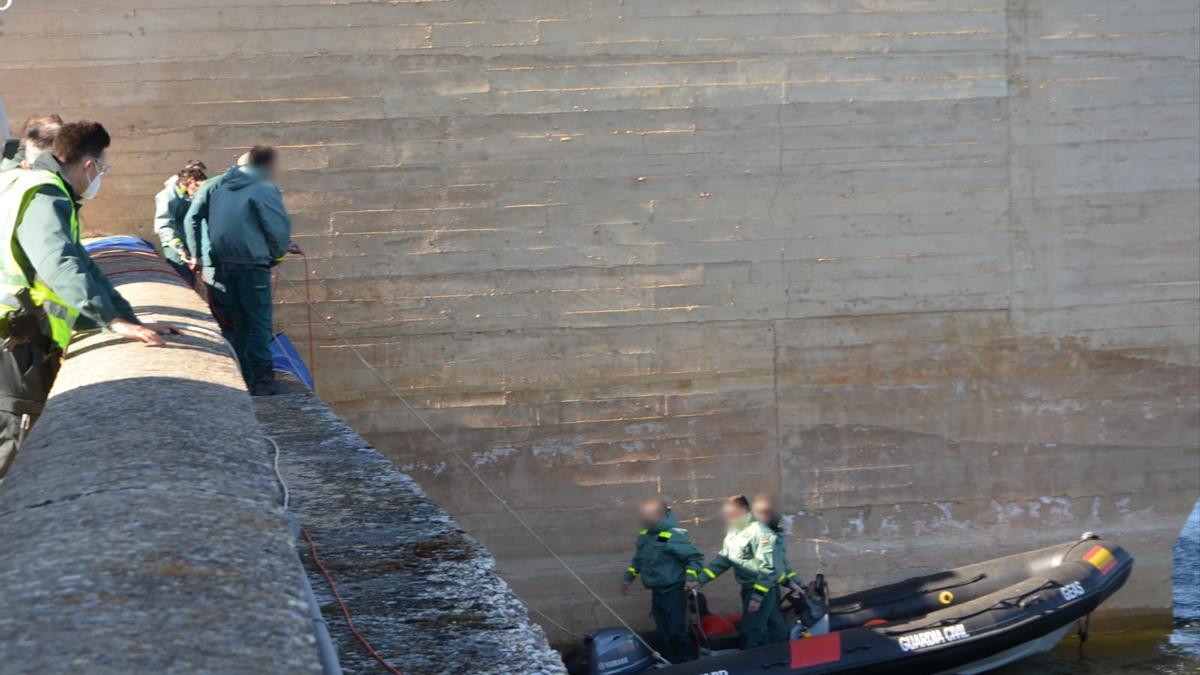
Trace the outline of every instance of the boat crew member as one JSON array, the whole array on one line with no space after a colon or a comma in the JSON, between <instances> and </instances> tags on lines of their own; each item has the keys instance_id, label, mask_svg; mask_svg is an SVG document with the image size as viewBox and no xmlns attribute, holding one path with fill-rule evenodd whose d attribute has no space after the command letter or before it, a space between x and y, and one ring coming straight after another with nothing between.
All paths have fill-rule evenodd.
<instances>
[{"instance_id":1,"label":"boat crew member","mask_svg":"<svg viewBox=\"0 0 1200 675\"><path fill-rule=\"evenodd\" d=\"M221 184L208 197L208 230L211 240L211 259L215 266L212 287L234 326L228 338L238 356L244 379L252 395L258 396L279 393L274 378L270 345L273 338L271 267L283 261L287 253L300 253L300 249L290 241L291 223L280 192L273 182L277 166L277 153L273 147L257 146L250 151L247 166L230 168Z\"/></svg>"},{"instance_id":2,"label":"boat crew member","mask_svg":"<svg viewBox=\"0 0 1200 675\"><path fill-rule=\"evenodd\" d=\"M63 124L54 141L51 152L35 158L32 169L0 173L0 239L8 243L0 248L0 339L4 339L0 368L0 479L5 474L31 425L42 411L73 330L101 328L133 340L152 345L165 344L160 336L177 332L169 324L141 323L130 306L95 264L82 246L78 213L80 199L93 199L101 186L101 177L111 169L104 158L111 139L102 125L87 120Z\"/></svg>"},{"instance_id":3,"label":"boat crew member","mask_svg":"<svg viewBox=\"0 0 1200 675\"><path fill-rule=\"evenodd\" d=\"M782 592L791 592L797 583L797 575L792 569L787 559L786 544L786 534L781 525L781 520L772 497L764 493L757 494L752 503L752 513L755 519L769 528L775 533L774 551L775 555L776 584ZM768 639L771 644L787 642L789 638L789 629L780 604L777 602L763 609L773 609L773 615L767 623Z\"/></svg>"},{"instance_id":4,"label":"boat crew member","mask_svg":"<svg viewBox=\"0 0 1200 675\"><path fill-rule=\"evenodd\" d=\"M727 531L721 550L701 572L699 582L701 586L710 582L732 567L741 590L743 615L739 626L744 648L749 649L769 644L768 623L778 613L772 607L779 604L779 590L776 583L777 576L775 547L776 535L768 526L754 519L749 501L741 494L726 499L722 507L722 515L727 525Z\"/></svg>"},{"instance_id":5,"label":"boat crew member","mask_svg":"<svg viewBox=\"0 0 1200 675\"><path fill-rule=\"evenodd\" d=\"M628 594L630 584L639 577L652 594L651 612L664 649L664 656L673 663L681 663L695 658L694 646L688 634L685 584L698 579L703 563L703 555L690 541L686 530L679 528L676 518L662 499L650 499L640 506L641 529L635 543L635 554L625 574L621 588L622 594Z\"/></svg>"},{"instance_id":6,"label":"boat crew member","mask_svg":"<svg viewBox=\"0 0 1200 675\"><path fill-rule=\"evenodd\" d=\"M176 174L165 180L163 189L155 197L154 230L160 241L163 256L168 263L190 286L195 286L195 256L186 244L183 225L193 197L207 179L207 168L201 160L191 160Z\"/></svg>"},{"instance_id":7,"label":"boat crew member","mask_svg":"<svg viewBox=\"0 0 1200 675\"><path fill-rule=\"evenodd\" d=\"M56 114L34 116L27 120L22 130L20 141L14 155L0 160L0 172L21 168L29 168L33 166L39 157L51 152L54 140L63 123L62 118Z\"/></svg>"}]
</instances>

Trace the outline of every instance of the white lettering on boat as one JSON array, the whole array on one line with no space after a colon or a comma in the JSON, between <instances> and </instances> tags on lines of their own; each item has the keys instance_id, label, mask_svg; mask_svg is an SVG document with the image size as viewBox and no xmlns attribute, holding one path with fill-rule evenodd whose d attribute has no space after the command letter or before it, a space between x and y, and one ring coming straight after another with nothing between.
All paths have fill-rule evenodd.
<instances>
[{"instance_id":1,"label":"white lettering on boat","mask_svg":"<svg viewBox=\"0 0 1200 675\"><path fill-rule=\"evenodd\" d=\"M1086 593L1085 589L1080 582L1076 581L1066 585L1060 589L1061 596L1067 601L1070 601L1082 596Z\"/></svg>"},{"instance_id":2,"label":"white lettering on boat","mask_svg":"<svg viewBox=\"0 0 1200 675\"><path fill-rule=\"evenodd\" d=\"M628 664L630 658L626 657L622 657L620 658L606 661L602 661L598 664L601 670L606 670Z\"/></svg>"},{"instance_id":3,"label":"white lettering on boat","mask_svg":"<svg viewBox=\"0 0 1200 675\"><path fill-rule=\"evenodd\" d=\"M900 637L898 642L903 651L908 652L923 649L961 640L969 637L969 633L961 623L941 628L924 631Z\"/></svg>"}]
</instances>

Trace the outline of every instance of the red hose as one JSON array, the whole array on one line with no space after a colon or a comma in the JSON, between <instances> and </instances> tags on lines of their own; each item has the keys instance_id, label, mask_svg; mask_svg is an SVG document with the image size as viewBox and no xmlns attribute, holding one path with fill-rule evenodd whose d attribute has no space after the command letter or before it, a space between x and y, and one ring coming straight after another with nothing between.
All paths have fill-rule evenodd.
<instances>
[{"instance_id":1,"label":"red hose","mask_svg":"<svg viewBox=\"0 0 1200 675\"><path fill-rule=\"evenodd\" d=\"M403 675L400 671L389 663L371 644L357 628L354 623L347 605L340 594L330 572L320 560L314 540L306 528L302 528L301 533L309 545L312 558L314 563L325 579L332 595L338 604L349 628L358 641L377 662L392 675Z\"/></svg>"}]
</instances>

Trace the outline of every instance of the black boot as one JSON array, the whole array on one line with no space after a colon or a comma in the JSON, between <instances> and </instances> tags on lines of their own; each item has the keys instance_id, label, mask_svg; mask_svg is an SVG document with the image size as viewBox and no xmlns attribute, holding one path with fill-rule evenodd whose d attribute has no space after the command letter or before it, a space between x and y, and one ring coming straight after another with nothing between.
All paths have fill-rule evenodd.
<instances>
[{"instance_id":1,"label":"black boot","mask_svg":"<svg viewBox=\"0 0 1200 675\"><path fill-rule=\"evenodd\" d=\"M282 387L275 381L273 373L270 372L259 377L250 388L250 392L251 396L270 396L283 393Z\"/></svg>"}]
</instances>

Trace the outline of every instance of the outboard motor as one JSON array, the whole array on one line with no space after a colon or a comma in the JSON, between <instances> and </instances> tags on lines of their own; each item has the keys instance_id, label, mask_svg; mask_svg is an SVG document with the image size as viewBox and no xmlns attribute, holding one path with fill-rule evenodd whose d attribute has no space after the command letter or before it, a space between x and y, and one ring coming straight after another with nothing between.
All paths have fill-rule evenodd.
<instances>
[{"instance_id":1,"label":"outboard motor","mask_svg":"<svg viewBox=\"0 0 1200 675\"><path fill-rule=\"evenodd\" d=\"M653 656L643 643L627 630L620 628L609 628L590 634L585 640L584 648L587 653L588 675L631 675L648 670L656 663Z\"/></svg>"},{"instance_id":2,"label":"outboard motor","mask_svg":"<svg viewBox=\"0 0 1200 675\"><path fill-rule=\"evenodd\" d=\"M794 625L789 635L790 639L795 639L825 634L829 632L828 599L828 587L823 574L817 574L793 604L799 618L798 622Z\"/></svg>"}]
</instances>

